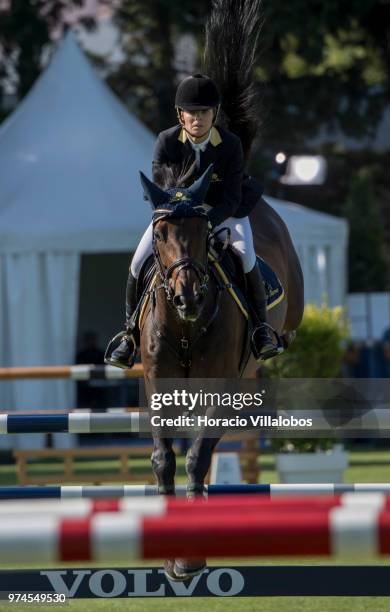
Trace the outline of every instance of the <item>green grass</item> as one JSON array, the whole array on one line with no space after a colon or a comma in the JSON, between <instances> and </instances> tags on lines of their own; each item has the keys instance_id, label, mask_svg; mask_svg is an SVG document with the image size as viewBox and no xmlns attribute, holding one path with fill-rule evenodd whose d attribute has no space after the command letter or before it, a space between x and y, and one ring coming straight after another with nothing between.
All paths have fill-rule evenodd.
<instances>
[{"instance_id":1,"label":"green grass","mask_svg":"<svg viewBox=\"0 0 390 612\"><path fill-rule=\"evenodd\" d=\"M346 483L385 482L390 482L390 451L367 451L363 452L350 452L349 466L344 475L344 480ZM274 468L274 456L269 454L265 454L259 458L260 468L260 481L264 483L279 483L278 475Z\"/></svg>"},{"instance_id":2,"label":"green grass","mask_svg":"<svg viewBox=\"0 0 390 612\"><path fill-rule=\"evenodd\" d=\"M390 482L390 451L371 451L350 453L350 465L345 474L345 482L351 483L356 482ZM86 484L88 480L88 471L94 471L106 475L118 469L118 462L114 460L98 461L83 460L76 463L76 473L85 474ZM279 483L278 475L274 467L274 456L268 453L264 453L259 456L260 481L264 483ZM33 475L58 473L60 481L61 470L60 464L56 462L47 463L42 460L31 464L29 469ZM13 465L0 465L0 486L13 485L17 484L15 468ZM150 474L150 458L138 458L131 461L131 468L134 474ZM177 483L185 483L184 457L180 456L177 459Z\"/></svg>"},{"instance_id":3,"label":"green grass","mask_svg":"<svg viewBox=\"0 0 390 612\"><path fill-rule=\"evenodd\" d=\"M56 605L43 607L44 606L9 605L0 601L0 612L8 612L12 610L42 612L42 610L69 610L76 612L117 611L134 612L184 612L349 612L353 607L353 612L367 612L368 608L371 612L388 612L390 608L390 603L387 598L367 597L350 598L346 597L324 598L305 598L301 597L275 598L266 597L261 599L255 598L197 598L160 599L145 599L135 598L131 600L126 599L90 600L73 600L68 603L69 607Z\"/></svg>"}]
</instances>

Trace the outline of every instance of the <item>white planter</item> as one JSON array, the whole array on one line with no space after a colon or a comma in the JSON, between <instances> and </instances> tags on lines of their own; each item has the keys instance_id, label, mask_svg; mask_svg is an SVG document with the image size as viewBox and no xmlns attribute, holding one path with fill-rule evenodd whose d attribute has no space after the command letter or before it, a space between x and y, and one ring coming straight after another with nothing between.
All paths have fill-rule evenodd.
<instances>
[{"instance_id":1,"label":"white planter","mask_svg":"<svg viewBox=\"0 0 390 612\"><path fill-rule=\"evenodd\" d=\"M343 473L348 465L348 453L341 448L336 448L329 451L318 451L311 453L281 453L276 455L276 467L278 471L281 483L343 483Z\"/></svg>"}]
</instances>

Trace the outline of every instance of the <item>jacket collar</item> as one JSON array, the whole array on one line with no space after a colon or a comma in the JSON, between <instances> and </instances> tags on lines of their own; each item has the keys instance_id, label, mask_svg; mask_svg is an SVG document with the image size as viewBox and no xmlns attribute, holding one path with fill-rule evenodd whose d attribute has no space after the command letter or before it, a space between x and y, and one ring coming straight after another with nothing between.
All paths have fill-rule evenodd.
<instances>
[{"instance_id":1,"label":"jacket collar","mask_svg":"<svg viewBox=\"0 0 390 612\"><path fill-rule=\"evenodd\" d=\"M211 130L209 143L215 147L219 145L222 141L222 139L219 132L216 127L212 126ZM183 145L188 139L188 137L186 131L182 128L179 133L178 139Z\"/></svg>"}]
</instances>

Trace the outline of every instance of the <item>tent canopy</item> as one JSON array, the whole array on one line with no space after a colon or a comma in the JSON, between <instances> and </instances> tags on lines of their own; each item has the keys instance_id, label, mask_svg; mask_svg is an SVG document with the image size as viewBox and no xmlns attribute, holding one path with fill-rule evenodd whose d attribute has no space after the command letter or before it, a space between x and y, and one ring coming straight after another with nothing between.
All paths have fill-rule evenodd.
<instances>
[{"instance_id":1,"label":"tent canopy","mask_svg":"<svg viewBox=\"0 0 390 612\"><path fill-rule=\"evenodd\" d=\"M348 233L348 224L346 220L321 212L316 211L292 202L281 200L266 196L265 199L276 211L282 218L286 224L296 245L303 242L313 244L317 243L330 243L343 244L347 241Z\"/></svg>"},{"instance_id":2,"label":"tent canopy","mask_svg":"<svg viewBox=\"0 0 390 612\"><path fill-rule=\"evenodd\" d=\"M151 216L149 206L143 200L138 171L149 174L154 141L154 136L145 126L126 110L92 68L76 42L70 30L47 68L18 108L0 127L0 251L7 252L71 250L77 252L128 251L135 247Z\"/></svg>"},{"instance_id":3,"label":"tent canopy","mask_svg":"<svg viewBox=\"0 0 390 612\"><path fill-rule=\"evenodd\" d=\"M344 304L346 296L348 232L348 225L347 220L313 210L292 202L278 200L267 196L265 200L275 209L285 222L290 232L302 266L305 288L305 302L321 303L325 301L331 306Z\"/></svg>"}]
</instances>

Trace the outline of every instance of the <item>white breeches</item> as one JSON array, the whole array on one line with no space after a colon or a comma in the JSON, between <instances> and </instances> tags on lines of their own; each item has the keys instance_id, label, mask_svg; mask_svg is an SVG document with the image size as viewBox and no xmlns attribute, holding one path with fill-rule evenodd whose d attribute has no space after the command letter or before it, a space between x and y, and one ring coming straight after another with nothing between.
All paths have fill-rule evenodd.
<instances>
[{"instance_id":1,"label":"white breeches","mask_svg":"<svg viewBox=\"0 0 390 612\"><path fill-rule=\"evenodd\" d=\"M243 267L245 273L249 272L254 266L256 262L256 256L254 248L252 231L248 217L238 218L230 217L213 229L216 231L227 226L231 231L231 246L240 257ZM151 222L145 232L133 256L130 268L134 277L138 278L141 268L148 257L153 254L152 244L153 230L153 226ZM223 233L220 233L221 239L223 239Z\"/></svg>"}]
</instances>

